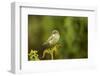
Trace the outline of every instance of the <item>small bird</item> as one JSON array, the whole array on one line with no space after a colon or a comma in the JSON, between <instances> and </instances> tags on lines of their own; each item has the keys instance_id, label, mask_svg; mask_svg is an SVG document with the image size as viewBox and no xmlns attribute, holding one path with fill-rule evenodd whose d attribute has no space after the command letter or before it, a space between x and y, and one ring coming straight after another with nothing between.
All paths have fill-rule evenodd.
<instances>
[{"instance_id":1,"label":"small bird","mask_svg":"<svg viewBox=\"0 0 100 76\"><path fill-rule=\"evenodd\" d=\"M43 43L42 48L43 53L42 58L43 59L53 59L53 54L54 50L53 50L49 51L51 50L47 50L45 49L50 49L55 46L58 42L60 38L60 35L58 31L57 30L53 30L51 35L46 42ZM52 51L52 55L51 54ZM49 55L46 55L47 54Z\"/></svg>"},{"instance_id":2,"label":"small bird","mask_svg":"<svg viewBox=\"0 0 100 76\"><path fill-rule=\"evenodd\" d=\"M46 42L43 43L43 46L47 46L50 47L54 46L59 40L60 39L60 35L58 31L57 30L53 30L51 35Z\"/></svg>"}]
</instances>

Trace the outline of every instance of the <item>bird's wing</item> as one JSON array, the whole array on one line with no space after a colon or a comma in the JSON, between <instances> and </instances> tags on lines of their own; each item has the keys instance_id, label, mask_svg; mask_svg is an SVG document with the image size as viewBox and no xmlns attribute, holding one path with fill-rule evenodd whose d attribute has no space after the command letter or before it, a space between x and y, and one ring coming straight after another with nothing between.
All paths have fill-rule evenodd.
<instances>
[{"instance_id":1,"label":"bird's wing","mask_svg":"<svg viewBox=\"0 0 100 76\"><path fill-rule=\"evenodd\" d=\"M48 39L48 40L45 40L47 41L42 44L45 45L49 43L49 41L51 41L53 39L53 35L51 35Z\"/></svg>"},{"instance_id":2,"label":"bird's wing","mask_svg":"<svg viewBox=\"0 0 100 76\"><path fill-rule=\"evenodd\" d=\"M52 34L48 39L47 42L51 41L54 37Z\"/></svg>"}]
</instances>

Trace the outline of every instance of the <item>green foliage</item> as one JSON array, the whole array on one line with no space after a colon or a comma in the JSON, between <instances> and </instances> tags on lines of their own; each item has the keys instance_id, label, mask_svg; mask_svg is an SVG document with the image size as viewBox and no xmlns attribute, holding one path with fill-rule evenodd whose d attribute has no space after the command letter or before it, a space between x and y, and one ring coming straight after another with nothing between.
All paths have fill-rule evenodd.
<instances>
[{"instance_id":1,"label":"green foliage","mask_svg":"<svg viewBox=\"0 0 100 76\"><path fill-rule=\"evenodd\" d=\"M61 46L58 44L56 44L56 45L50 48L48 48L43 51L43 55L42 58L43 58L47 55L45 54L50 54L51 58L52 61L54 58L54 53L56 56L58 52L58 48ZM32 50L32 48L29 54L28 54L30 62L31 61L33 61L40 60L38 56L40 55L36 54L39 52L36 50Z\"/></svg>"},{"instance_id":2,"label":"green foliage","mask_svg":"<svg viewBox=\"0 0 100 76\"><path fill-rule=\"evenodd\" d=\"M43 51L43 55L42 58L43 58L47 55L45 54L50 54L51 58L52 61L54 59L54 55L53 54L57 55L58 51L59 53L58 49L60 45L56 44L56 45L50 48L48 48Z\"/></svg>"},{"instance_id":3,"label":"green foliage","mask_svg":"<svg viewBox=\"0 0 100 76\"><path fill-rule=\"evenodd\" d=\"M38 53L37 55L38 51L34 50L33 51L32 49L28 55L30 60L40 60L38 57Z\"/></svg>"}]
</instances>

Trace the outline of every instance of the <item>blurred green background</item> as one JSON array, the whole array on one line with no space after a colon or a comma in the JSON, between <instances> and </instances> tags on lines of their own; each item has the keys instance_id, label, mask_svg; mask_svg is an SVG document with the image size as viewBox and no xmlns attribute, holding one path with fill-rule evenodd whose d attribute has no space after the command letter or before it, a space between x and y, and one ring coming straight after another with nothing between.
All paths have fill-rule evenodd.
<instances>
[{"instance_id":1,"label":"blurred green background","mask_svg":"<svg viewBox=\"0 0 100 76\"><path fill-rule=\"evenodd\" d=\"M61 37L60 38L59 42L62 46L60 47L58 51L59 53L55 59L65 59L86 58L88 57L88 17L82 17L66 16L52 16L36 15L28 15L28 53L29 53L31 49L36 50L38 50L39 53L38 53L40 57L43 53L43 51L41 51L42 46L41 45L48 39L51 34L52 31L56 29L57 30L59 31Z\"/></svg>"}]
</instances>

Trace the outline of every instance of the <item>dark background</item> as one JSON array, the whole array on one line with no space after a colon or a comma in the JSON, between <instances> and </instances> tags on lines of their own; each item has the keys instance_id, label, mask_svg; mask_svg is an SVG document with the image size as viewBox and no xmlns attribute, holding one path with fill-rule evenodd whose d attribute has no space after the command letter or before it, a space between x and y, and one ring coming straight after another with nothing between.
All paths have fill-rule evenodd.
<instances>
[{"instance_id":1,"label":"dark background","mask_svg":"<svg viewBox=\"0 0 100 76\"><path fill-rule=\"evenodd\" d=\"M57 30L59 31L61 37L60 38L59 42L62 46L59 48L58 53L59 53L55 59L70 59L79 58L77 59L82 58L87 58L88 56L88 17L81 17L65 16L51 16L35 15L28 15L28 53L29 53L31 49L39 51L39 55L40 57L43 53L43 51L41 51L42 46L41 45L48 39L51 34L52 31L56 29Z\"/></svg>"}]
</instances>

